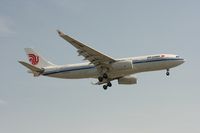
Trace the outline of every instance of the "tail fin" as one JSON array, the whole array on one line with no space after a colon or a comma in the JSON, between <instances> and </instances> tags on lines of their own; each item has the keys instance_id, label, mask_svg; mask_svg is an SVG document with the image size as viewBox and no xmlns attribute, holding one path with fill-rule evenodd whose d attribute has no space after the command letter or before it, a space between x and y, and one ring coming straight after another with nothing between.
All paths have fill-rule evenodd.
<instances>
[{"instance_id":1,"label":"tail fin","mask_svg":"<svg viewBox=\"0 0 200 133\"><path fill-rule=\"evenodd\" d=\"M31 48L25 48L25 51L28 57L30 63L34 66L40 68L54 65L54 64L48 61L43 57L36 52Z\"/></svg>"}]
</instances>

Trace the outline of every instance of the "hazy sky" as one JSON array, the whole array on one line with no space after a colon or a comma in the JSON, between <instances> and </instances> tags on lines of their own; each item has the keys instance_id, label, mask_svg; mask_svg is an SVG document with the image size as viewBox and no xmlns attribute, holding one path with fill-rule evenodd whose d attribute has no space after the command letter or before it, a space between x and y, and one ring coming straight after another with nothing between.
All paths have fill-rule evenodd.
<instances>
[{"instance_id":1,"label":"hazy sky","mask_svg":"<svg viewBox=\"0 0 200 133\"><path fill-rule=\"evenodd\" d=\"M199 76L200 62L199 58L200 42L200 0L118 0L50 0L0 0L0 57L1 61L0 94L0 133L123 133L200 133L200 87ZM165 71L143 73L134 75L138 78L138 84L129 86L117 85L116 80L113 84L113 87L105 91L99 86L94 86L90 84L96 79L72 80L57 79L45 77L34 78L32 75L27 73L25 68L16 61L21 60L27 60L24 51L24 47L33 47L49 60L56 64L62 64L82 62L82 58L78 57L75 49L57 35L56 29L59 29L79 40L115 58L161 53L171 53L180 55L188 61L182 66L172 69L170 77L165 77Z\"/></svg>"}]
</instances>

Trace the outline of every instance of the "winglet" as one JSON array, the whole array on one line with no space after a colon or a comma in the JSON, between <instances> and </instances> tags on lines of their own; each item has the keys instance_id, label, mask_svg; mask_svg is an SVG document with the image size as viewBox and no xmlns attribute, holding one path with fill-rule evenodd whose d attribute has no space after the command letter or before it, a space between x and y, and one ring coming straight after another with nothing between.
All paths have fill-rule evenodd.
<instances>
[{"instance_id":1,"label":"winglet","mask_svg":"<svg viewBox=\"0 0 200 133\"><path fill-rule=\"evenodd\" d=\"M61 35L61 37L65 35L64 33L59 30L57 30L57 31L59 35L60 37Z\"/></svg>"}]
</instances>

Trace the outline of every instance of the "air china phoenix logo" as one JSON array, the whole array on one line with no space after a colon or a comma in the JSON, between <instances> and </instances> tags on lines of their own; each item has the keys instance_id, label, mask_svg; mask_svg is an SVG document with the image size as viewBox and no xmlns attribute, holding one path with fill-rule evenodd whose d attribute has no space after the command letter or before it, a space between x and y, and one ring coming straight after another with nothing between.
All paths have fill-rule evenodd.
<instances>
[{"instance_id":1,"label":"air china phoenix logo","mask_svg":"<svg viewBox=\"0 0 200 133\"><path fill-rule=\"evenodd\" d=\"M29 60L30 61L32 65L37 65L39 61L39 56L38 56L34 54L28 54Z\"/></svg>"}]
</instances>

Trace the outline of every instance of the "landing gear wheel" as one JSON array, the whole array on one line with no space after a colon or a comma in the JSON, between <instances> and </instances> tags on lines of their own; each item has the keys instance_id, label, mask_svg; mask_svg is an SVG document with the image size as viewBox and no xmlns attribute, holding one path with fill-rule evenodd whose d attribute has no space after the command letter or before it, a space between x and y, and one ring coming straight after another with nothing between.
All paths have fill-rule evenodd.
<instances>
[{"instance_id":1,"label":"landing gear wheel","mask_svg":"<svg viewBox=\"0 0 200 133\"><path fill-rule=\"evenodd\" d=\"M103 89L106 90L107 90L108 85L107 87L107 85L103 85Z\"/></svg>"},{"instance_id":2,"label":"landing gear wheel","mask_svg":"<svg viewBox=\"0 0 200 133\"><path fill-rule=\"evenodd\" d=\"M108 77L108 76L105 72L103 75L104 80L105 79L109 78Z\"/></svg>"},{"instance_id":3,"label":"landing gear wheel","mask_svg":"<svg viewBox=\"0 0 200 133\"><path fill-rule=\"evenodd\" d=\"M169 70L168 68L166 74L168 77L170 75Z\"/></svg>"},{"instance_id":4,"label":"landing gear wheel","mask_svg":"<svg viewBox=\"0 0 200 133\"><path fill-rule=\"evenodd\" d=\"M168 72L166 72L166 75L169 76L171 74Z\"/></svg>"},{"instance_id":5,"label":"landing gear wheel","mask_svg":"<svg viewBox=\"0 0 200 133\"><path fill-rule=\"evenodd\" d=\"M103 81L103 77L98 77L99 82L102 82Z\"/></svg>"},{"instance_id":6,"label":"landing gear wheel","mask_svg":"<svg viewBox=\"0 0 200 133\"><path fill-rule=\"evenodd\" d=\"M108 87L111 87L112 85L111 81L110 83L109 81L107 84Z\"/></svg>"}]
</instances>

